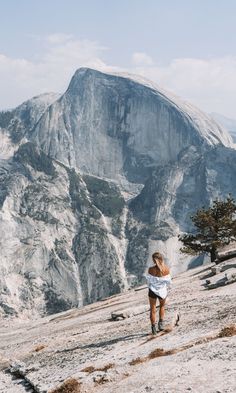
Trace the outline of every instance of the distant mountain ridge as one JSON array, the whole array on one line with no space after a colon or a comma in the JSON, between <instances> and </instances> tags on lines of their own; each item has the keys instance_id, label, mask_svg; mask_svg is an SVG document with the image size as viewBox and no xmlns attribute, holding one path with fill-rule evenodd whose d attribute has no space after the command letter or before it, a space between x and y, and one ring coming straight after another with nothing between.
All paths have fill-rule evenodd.
<instances>
[{"instance_id":1,"label":"distant mountain ridge","mask_svg":"<svg viewBox=\"0 0 236 393\"><path fill-rule=\"evenodd\" d=\"M82 68L75 73L66 92L62 95L50 94L37 97L6 113L0 113L0 246L0 308L3 314L33 316L49 314L90 303L143 282L143 276L151 255L157 249L163 252L174 273L199 262L198 258L187 258L179 253L178 233L192 229L190 215L197 208L208 204L216 197L222 198L230 193L236 197L235 161L236 153L229 133L208 116L196 108L161 90L145 80L130 76L107 74L92 69Z\"/></svg>"},{"instance_id":2,"label":"distant mountain ridge","mask_svg":"<svg viewBox=\"0 0 236 393\"><path fill-rule=\"evenodd\" d=\"M234 142L236 143L236 119L233 119L229 118L217 113L211 113L212 118L214 119L220 124L230 133L232 137Z\"/></svg>"}]
</instances>

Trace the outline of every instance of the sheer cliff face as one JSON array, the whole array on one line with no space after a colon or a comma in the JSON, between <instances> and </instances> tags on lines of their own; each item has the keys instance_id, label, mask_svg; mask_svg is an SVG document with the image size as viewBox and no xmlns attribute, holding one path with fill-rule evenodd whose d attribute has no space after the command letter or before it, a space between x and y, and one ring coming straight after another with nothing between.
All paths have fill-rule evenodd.
<instances>
[{"instance_id":1,"label":"sheer cliff face","mask_svg":"<svg viewBox=\"0 0 236 393\"><path fill-rule=\"evenodd\" d=\"M154 86L137 78L102 74L94 70L80 69L75 74L65 94L60 97L52 94L32 99L14 110L0 115L0 252L0 313L31 316L56 312L85 304L121 291L140 282L152 252L158 249L164 253L173 271L184 270L190 261L179 255L178 233L191 229L190 216L197 208L208 204L214 198L231 194L236 197L235 158L236 152L232 149L229 135L200 111L159 90Z\"/></svg>"},{"instance_id":2,"label":"sheer cliff face","mask_svg":"<svg viewBox=\"0 0 236 393\"><path fill-rule=\"evenodd\" d=\"M212 122L201 112L159 91L151 86L147 86L129 78L104 74L90 69L80 69L75 73L65 94L57 101L47 109L33 131L32 140L48 154L68 165L94 175L118 180L124 177L129 181L137 183L143 183L147 177L150 168L175 160L181 150L191 145L203 146L217 143L230 144L230 137L223 133L219 126Z\"/></svg>"},{"instance_id":3,"label":"sheer cliff face","mask_svg":"<svg viewBox=\"0 0 236 393\"><path fill-rule=\"evenodd\" d=\"M192 146L180 153L179 159L174 163L156 168L152 173L141 192L137 197L132 200L129 206L130 210L130 217L128 221L127 230L131 237L127 252L126 265L127 272L135 272L141 280L143 254L146 258L157 249L161 250L172 266L172 271L177 271L187 267L186 260L179 252L180 245L177 237L179 233L193 230L191 215L199 208L210 205L214 199L226 198L230 194L236 197L236 150L222 146L211 147L205 154ZM194 257L190 263L190 267L202 260ZM140 259L140 244L142 244L142 251Z\"/></svg>"},{"instance_id":4,"label":"sheer cliff face","mask_svg":"<svg viewBox=\"0 0 236 393\"><path fill-rule=\"evenodd\" d=\"M122 216L124 208L124 201L117 187L108 184L92 177L86 178L86 183L78 173L52 160L30 143L22 144L11 160L1 162L0 169L1 180L3 187L0 197L1 206L0 219L0 247L1 251L0 272L0 286L1 290L0 301L0 309L11 315L23 314L30 316L47 313L52 313L78 306L103 298L109 294L118 293L126 286L126 278L122 271L122 254L118 253L116 247L122 247ZM107 202L103 209L99 204L103 202ZM107 224L103 213L107 215ZM99 197L96 191L101 191Z\"/></svg>"}]
</instances>

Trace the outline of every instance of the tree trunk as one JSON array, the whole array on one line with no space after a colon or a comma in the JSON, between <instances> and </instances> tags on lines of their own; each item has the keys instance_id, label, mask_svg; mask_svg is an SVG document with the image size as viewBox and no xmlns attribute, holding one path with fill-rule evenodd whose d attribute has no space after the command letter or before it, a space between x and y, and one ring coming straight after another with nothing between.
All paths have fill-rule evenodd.
<instances>
[{"instance_id":1,"label":"tree trunk","mask_svg":"<svg viewBox=\"0 0 236 393\"><path fill-rule=\"evenodd\" d=\"M210 251L211 262L214 262L217 258L217 251L216 247L213 246Z\"/></svg>"}]
</instances>

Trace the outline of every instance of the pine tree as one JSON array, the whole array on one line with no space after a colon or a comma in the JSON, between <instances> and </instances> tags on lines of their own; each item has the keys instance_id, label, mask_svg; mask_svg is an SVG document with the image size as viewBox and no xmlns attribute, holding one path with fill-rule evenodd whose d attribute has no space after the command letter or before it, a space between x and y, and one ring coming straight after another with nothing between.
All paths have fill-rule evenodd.
<instances>
[{"instance_id":1,"label":"pine tree","mask_svg":"<svg viewBox=\"0 0 236 393\"><path fill-rule=\"evenodd\" d=\"M207 209L201 207L191 218L196 230L196 232L192 234L179 235L179 239L184 245L180 250L184 253L194 255L204 253L202 252L210 253L212 263L216 259L218 248L228 244L231 242L236 240L236 201L229 195L225 201L221 201L217 200L213 201L213 206Z\"/></svg>"}]
</instances>

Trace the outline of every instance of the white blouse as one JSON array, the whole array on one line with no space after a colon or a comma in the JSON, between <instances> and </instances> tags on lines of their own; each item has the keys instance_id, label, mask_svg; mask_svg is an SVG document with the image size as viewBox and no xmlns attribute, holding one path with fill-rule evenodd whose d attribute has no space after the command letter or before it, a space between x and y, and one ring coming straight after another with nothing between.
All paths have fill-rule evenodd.
<instances>
[{"instance_id":1,"label":"white blouse","mask_svg":"<svg viewBox=\"0 0 236 393\"><path fill-rule=\"evenodd\" d=\"M171 278L170 274L160 277L154 276L148 273L148 274L145 275L146 281L147 279L147 284L150 290L154 292L157 295L164 299L167 297L168 289L170 286L171 282Z\"/></svg>"}]
</instances>

